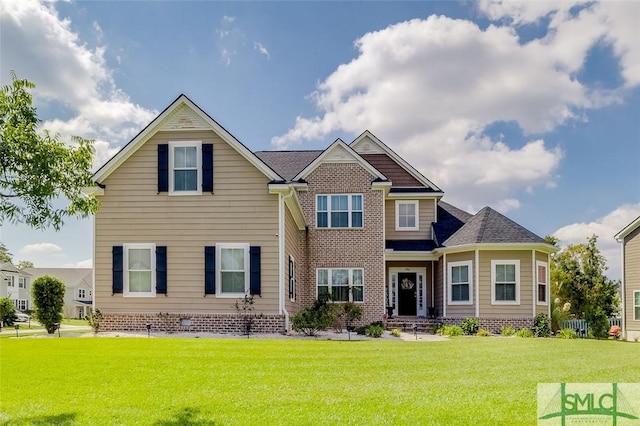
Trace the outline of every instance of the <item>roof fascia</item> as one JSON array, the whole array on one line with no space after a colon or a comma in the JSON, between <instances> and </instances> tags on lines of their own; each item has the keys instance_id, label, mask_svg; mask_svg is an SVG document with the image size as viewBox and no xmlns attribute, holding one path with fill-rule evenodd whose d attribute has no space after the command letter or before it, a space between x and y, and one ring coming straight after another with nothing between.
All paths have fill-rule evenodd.
<instances>
[{"instance_id":1,"label":"roof fascia","mask_svg":"<svg viewBox=\"0 0 640 426\"><path fill-rule=\"evenodd\" d=\"M535 250L550 254L557 252L561 249L546 243L478 243L476 244L469 244L446 247L440 247L434 250L436 252L449 254L454 253L478 250L492 251L503 250Z\"/></svg>"},{"instance_id":2,"label":"roof fascia","mask_svg":"<svg viewBox=\"0 0 640 426\"><path fill-rule=\"evenodd\" d=\"M272 180L284 180L280 176L262 161L245 146L185 95L183 93L153 120L115 155L110 159L94 174L93 179L96 183L101 183L114 171L121 165L147 141L157 133L158 129L165 119L173 113L178 108L183 105L189 108L211 127L211 129L265 175Z\"/></svg>"},{"instance_id":3,"label":"roof fascia","mask_svg":"<svg viewBox=\"0 0 640 426\"><path fill-rule=\"evenodd\" d=\"M444 196L444 192L433 192L429 193L419 192L407 192L403 193L391 192L387 195L389 199L438 199Z\"/></svg>"},{"instance_id":4,"label":"roof fascia","mask_svg":"<svg viewBox=\"0 0 640 426\"><path fill-rule=\"evenodd\" d=\"M329 156L331 152L341 147L345 149L354 159L362 167L377 178L384 181L389 180L383 174L363 158L354 150L339 138L333 143L292 179L292 181L304 180L307 176L315 170L318 166L324 162L325 158Z\"/></svg>"},{"instance_id":5,"label":"roof fascia","mask_svg":"<svg viewBox=\"0 0 640 426\"><path fill-rule=\"evenodd\" d=\"M613 237L615 238L618 242L620 242L636 229L636 228L640 226L640 216L637 218L628 225Z\"/></svg>"},{"instance_id":6,"label":"roof fascia","mask_svg":"<svg viewBox=\"0 0 640 426\"><path fill-rule=\"evenodd\" d=\"M295 185L287 184L274 183L269 185L269 193L281 195L295 222L298 230L305 230L307 225L296 190L294 186Z\"/></svg>"},{"instance_id":7,"label":"roof fascia","mask_svg":"<svg viewBox=\"0 0 640 426\"><path fill-rule=\"evenodd\" d=\"M381 149L416 179L426 186L433 188L433 189L442 193L443 191L437 186L418 171L406 161L385 144L368 130L365 130L362 134L357 137L349 146L355 149L358 144L366 138L368 138L378 145Z\"/></svg>"},{"instance_id":8,"label":"roof fascia","mask_svg":"<svg viewBox=\"0 0 640 426\"><path fill-rule=\"evenodd\" d=\"M433 251L397 251L390 249L385 249L385 261L421 261L438 260L438 255L435 250Z\"/></svg>"}]
</instances>

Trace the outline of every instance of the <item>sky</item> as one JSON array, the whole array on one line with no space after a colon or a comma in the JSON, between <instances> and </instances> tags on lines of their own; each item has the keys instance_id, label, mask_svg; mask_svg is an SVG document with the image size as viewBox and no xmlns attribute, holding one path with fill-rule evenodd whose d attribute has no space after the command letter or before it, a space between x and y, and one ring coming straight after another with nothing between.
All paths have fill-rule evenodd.
<instances>
[{"instance_id":1,"label":"sky","mask_svg":"<svg viewBox=\"0 0 640 426\"><path fill-rule=\"evenodd\" d=\"M599 235L598 246L607 259L609 278L620 279L620 246L612 237L640 214L640 1L521 1L300 2L129 1L84 1L38 2L26 0L0 0L0 85L10 84L10 71L37 84L33 94L43 129L95 139L96 170L183 92L251 150L322 149L339 137L347 143L368 129L446 192L443 200L473 213L488 205L541 236L555 235L563 245L585 242L591 234ZM0 239L17 260L30 260L38 267L92 266L92 219L68 219L61 231L35 230L6 222L0 226Z\"/></svg>"}]
</instances>

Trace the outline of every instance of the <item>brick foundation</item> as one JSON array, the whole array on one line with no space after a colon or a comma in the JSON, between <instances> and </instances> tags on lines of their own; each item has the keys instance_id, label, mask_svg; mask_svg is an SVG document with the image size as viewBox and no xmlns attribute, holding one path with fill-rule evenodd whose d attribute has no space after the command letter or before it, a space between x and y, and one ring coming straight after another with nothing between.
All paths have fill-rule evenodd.
<instances>
[{"instance_id":1,"label":"brick foundation","mask_svg":"<svg viewBox=\"0 0 640 426\"><path fill-rule=\"evenodd\" d=\"M526 317L515 317L511 318L479 318L479 328L485 329L495 334L499 334L501 328L509 326L513 327L516 331L522 328L531 329L533 326L534 318ZM459 325L463 322L465 318L455 318L450 317L438 319L445 325Z\"/></svg>"},{"instance_id":2,"label":"brick foundation","mask_svg":"<svg viewBox=\"0 0 640 426\"><path fill-rule=\"evenodd\" d=\"M179 332L207 332L229 334L241 334L245 332L245 320L237 314L214 314L146 313L105 313L100 324L100 331L147 331L146 324L151 323L151 331L172 333ZM269 314L271 315L255 315L251 328L251 333L285 333L285 320L283 315Z\"/></svg>"}]
</instances>

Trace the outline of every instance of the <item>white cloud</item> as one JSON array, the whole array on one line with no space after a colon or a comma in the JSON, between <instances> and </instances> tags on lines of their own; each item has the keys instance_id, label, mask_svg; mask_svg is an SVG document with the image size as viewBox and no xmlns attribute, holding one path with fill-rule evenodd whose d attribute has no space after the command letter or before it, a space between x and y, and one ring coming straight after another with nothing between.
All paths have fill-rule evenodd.
<instances>
[{"instance_id":1,"label":"white cloud","mask_svg":"<svg viewBox=\"0 0 640 426\"><path fill-rule=\"evenodd\" d=\"M62 252L62 248L56 244L44 242L42 243L30 244L26 245L19 250L19 254L23 255L46 254L57 254Z\"/></svg>"},{"instance_id":2,"label":"white cloud","mask_svg":"<svg viewBox=\"0 0 640 426\"><path fill-rule=\"evenodd\" d=\"M270 59L270 54L268 50L259 42L255 41L257 42L254 42L254 50L256 50L267 57L267 59Z\"/></svg>"},{"instance_id":3,"label":"white cloud","mask_svg":"<svg viewBox=\"0 0 640 426\"><path fill-rule=\"evenodd\" d=\"M215 31L217 35L217 46L223 63L227 66L231 64L233 57L237 55L239 50L246 44L246 38L243 32L239 30L235 24L237 18L230 16L223 16L219 26Z\"/></svg>"},{"instance_id":4,"label":"white cloud","mask_svg":"<svg viewBox=\"0 0 640 426\"><path fill-rule=\"evenodd\" d=\"M93 259L85 259L87 260L80 261L76 263L70 264L66 264L62 267L69 268L93 268Z\"/></svg>"},{"instance_id":5,"label":"white cloud","mask_svg":"<svg viewBox=\"0 0 640 426\"><path fill-rule=\"evenodd\" d=\"M620 245L614 238L615 235L640 215L640 203L622 205L606 215L591 222L583 222L570 224L563 227L554 232L553 235L559 239L562 246L566 246L570 244L586 243L587 238L594 234L598 236L598 240L597 245L601 252L607 259L607 263L609 270L607 274L610 278L619 279L621 274L620 269L621 260Z\"/></svg>"},{"instance_id":6,"label":"white cloud","mask_svg":"<svg viewBox=\"0 0 640 426\"><path fill-rule=\"evenodd\" d=\"M350 62L341 65L319 85L311 97L320 113L313 117L297 117L294 126L284 134L273 138L271 143L279 149L322 138L335 132L346 132L356 135L366 129L370 130L447 192L448 199L455 203L467 203L466 208L473 211L487 204L495 204L504 211L520 207L516 195L522 191L532 192L536 187L554 187L563 153L560 148L548 146L540 135L573 121L583 120L584 112L618 100L620 90L604 92L585 86L575 78L591 48L606 37L623 40L619 46L630 46L632 40L625 31L612 31L613 13L607 12L605 6L587 4L577 12L569 5L546 2L518 2L519 8L508 2L498 6L490 15L494 20L514 16L510 23L479 28L474 22L437 16L403 22L364 35L354 42L359 54ZM547 34L542 38L522 43L512 21L531 22L552 14ZM525 135L539 135L524 141L492 138L485 133L488 127L500 123L516 123ZM623 58L631 57L629 52L620 47Z\"/></svg>"},{"instance_id":7,"label":"white cloud","mask_svg":"<svg viewBox=\"0 0 640 426\"><path fill-rule=\"evenodd\" d=\"M60 17L52 4L45 4L29 1L2 2L0 21L3 35L1 45L3 69L14 69L19 77L28 79L37 84L34 94L38 105L45 105L50 102L67 110L69 117L52 119L43 123L43 127L66 136L73 135L110 142L116 146L128 140L141 128L154 118L157 112L146 109L132 102L127 94L118 89L104 57L107 46L90 48L71 27L71 21ZM98 23L94 22L93 26L98 39L102 39L104 35Z\"/></svg>"}]
</instances>

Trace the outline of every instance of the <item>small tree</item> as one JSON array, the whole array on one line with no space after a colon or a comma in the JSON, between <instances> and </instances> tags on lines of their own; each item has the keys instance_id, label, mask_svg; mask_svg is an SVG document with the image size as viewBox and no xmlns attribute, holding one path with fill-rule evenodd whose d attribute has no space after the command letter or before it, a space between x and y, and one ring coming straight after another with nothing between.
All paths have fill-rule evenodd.
<instances>
[{"instance_id":1,"label":"small tree","mask_svg":"<svg viewBox=\"0 0 640 426\"><path fill-rule=\"evenodd\" d=\"M243 298L235 301L234 307L239 317L242 319L247 337L249 339L251 331L255 318L255 314L253 314L254 306L255 302L254 295L250 294L245 294Z\"/></svg>"},{"instance_id":2,"label":"small tree","mask_svg":"<svg viewBox=\"0 0 640 426\"><path fill-rule=\"evenodd\" d=\"M15 314L16 309L13 300L7 297L0 299L0 328L3 326L12 326L16 319Z\"/></svg>"},{"instance_id":3,"label":"small tree","mask_svg":"<svg viewBox=\"0 0 640 426\"><path fill-rule=\"evenodd\" d=\"M56 324L60 323L62 319L62 314L64 303L65 285L58 279L54 277L45 275L34 280L32 287L32 296L35 307L35 319L41 323L46 329L49 334L53 334L56 329Z\"/></svg>"},{"instance_id":4,"label":"small tree","mask_svg":"<svg viewBox=\"0 0 640 426\"><path fill-rule=\"evenodd\" d=\"M99 309L94 309L96 310L89 310L88 314L84 318L92 328L94 333L97 334L99 330L101 321L103 317Z\"/></svg>"}]
</instances>

